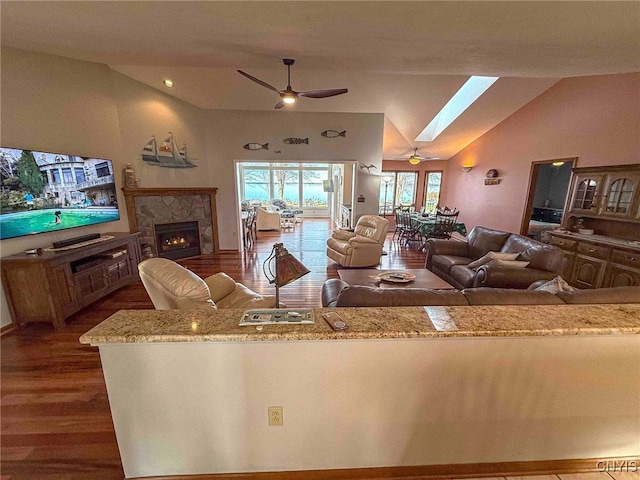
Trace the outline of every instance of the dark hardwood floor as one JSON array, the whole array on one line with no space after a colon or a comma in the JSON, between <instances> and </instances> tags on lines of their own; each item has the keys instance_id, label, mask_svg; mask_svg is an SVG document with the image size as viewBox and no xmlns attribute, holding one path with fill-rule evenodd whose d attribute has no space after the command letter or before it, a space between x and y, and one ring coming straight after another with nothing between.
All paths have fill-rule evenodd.
<instances>
[{"instance_id":1,"label":"dark hardwood floor","mask_svg":"<svg viewBox=\"0 0 640 480\"><path fill-rule=\"evenodd\" d=\"M66 327L55 332L50 324L31 324L22 330L6 333L1 340L1 447L0 480L121 480L124 476L121 465L97 348L78 344L79 336L120 309L153 309L143 285L139 282L117 291L68 319ZM179 262L203 277L222 271L260 293L270 294L274 291L263 275L262 264L271 251L273 243L280 242L310 269L311 273L281 289L281 300L289 306L306 307L319 307L321 286L327 278L338 278L337 267L325 254L326 239L333 228L327 219L306 219L293 230L278 232L258 232L258 242L246 252L230 252L188 259ZM383 256L379 269L423 268L425 255L415 249L400 247L389 235L385 247L390 255Z\"/></svg>"}]
</instances>

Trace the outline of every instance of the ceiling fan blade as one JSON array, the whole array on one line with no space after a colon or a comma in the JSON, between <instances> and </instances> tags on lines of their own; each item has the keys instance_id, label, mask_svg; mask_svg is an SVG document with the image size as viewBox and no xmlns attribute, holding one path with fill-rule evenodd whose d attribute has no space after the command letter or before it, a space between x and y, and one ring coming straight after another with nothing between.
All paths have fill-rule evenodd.
<instances>
[{"instance_id":1,"label":"ceiling fan blade","mask_svg":"<svg viewBox=\"0 0 640 480\"><path fill-rule=\"evenodd\" d=\"M271 85L247 73L240 70L236 71L251 80L255 82L264 87L274 91L278 93L280 93L280 91Z\"/></svg>"},{"instance_id":2,"label":"ceiling fan blade","mask_svg":"<svg viewBox=\"0 0 640 480\"><path fill-rule=\"evenodd\" d=\"M285 102L283 101L279 101L279 102L275 104L274 109L280 109L284 107L285 106Z\"/></svg>"},{"instance_id":3,"label":"ceiling fan blade","mask_svg":"<svg viewBox=\"0 0 640 480\"><path fill-rule=\"evenodd\" d=\"M336 89L318 90L312 91L298 92L298 95L310 98L324 98L343 94L348 92L348 89L344 88L345 89Z\"/></svg>"}]
</instances>

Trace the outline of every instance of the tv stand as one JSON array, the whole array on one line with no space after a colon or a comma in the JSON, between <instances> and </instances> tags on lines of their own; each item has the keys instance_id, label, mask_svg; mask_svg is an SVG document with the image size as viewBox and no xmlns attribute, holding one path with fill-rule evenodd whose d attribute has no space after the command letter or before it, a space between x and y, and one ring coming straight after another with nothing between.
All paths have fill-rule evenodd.
<instances>
[{"instance_id":1,"label":"tv stand","mask_svg":"<svg viewBox=\"0 0 640 480\"><path fill-rule=\"evenodd\" d=\"M40 255L22 253L2 258L1 266L2 282L13 323L18 329L29 322L51 322L56 329L64 327L66 318L117 289L138 280L137 266L141 258L137 233L119 232L95 236L90 244L83 246L75 246L54 251L47 249Z\"/></svg>"}]
</instances>

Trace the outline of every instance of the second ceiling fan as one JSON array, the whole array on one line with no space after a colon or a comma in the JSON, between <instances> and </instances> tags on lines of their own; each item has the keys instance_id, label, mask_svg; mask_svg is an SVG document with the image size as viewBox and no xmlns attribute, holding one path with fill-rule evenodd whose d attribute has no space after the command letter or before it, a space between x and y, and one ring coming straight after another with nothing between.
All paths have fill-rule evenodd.
<instances>
[{"instance_id":1,"label":"second ceiling fan","mask_svg":"<svg viewBox=\"0 0 640 480\"><path fill-rule=\"evenodd\" d=\"M293 104L299 96L311 98L325 98L343 94L348 92L348 89L344 88L340 89L331 89L307 91L300 92L293 90L290 84L290 68L296 61L292 59L283 59L283 63L287 66L287 87L283 90L279 90L271 85L245 72L238 70L237 71L244 76L264 87L274 91L281 97L281 101L275 104L275 109L280 109L286 105Z\"/></svg>"},{"instance_id":2,"label":"second ceiling fan","mask_svg":"<svg viewBox=\"0 0 640 480\"><path fill-rule=\"evenodd\" d=\"M436 160L440 159L440 157L434 156L428 157L424 157L418 154L417 152L418 148L414 148L414 153L412 154L408 157L396 157L396 159L401 160L408 160L412 165L416 165L420 163L421 161L432 160Z\"/></svg>"}]
</instances>

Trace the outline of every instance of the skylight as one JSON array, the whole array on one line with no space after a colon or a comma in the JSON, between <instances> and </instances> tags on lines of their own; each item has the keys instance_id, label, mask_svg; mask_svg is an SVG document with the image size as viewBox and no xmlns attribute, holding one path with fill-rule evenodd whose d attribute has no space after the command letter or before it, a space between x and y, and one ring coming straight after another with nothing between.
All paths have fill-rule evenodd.
<instances>
[{"instance_id":1,"label":"skylight","mask_svg":"<svg viewBox=\"0 0 640 480\"><path fill-rule=\"evenodd\" d=\"M415 141L433 141L441 133L490 87L500 77L471 76L463 86L459 89L442 109L416 138Z\"/></svg>"}]
</instances>

